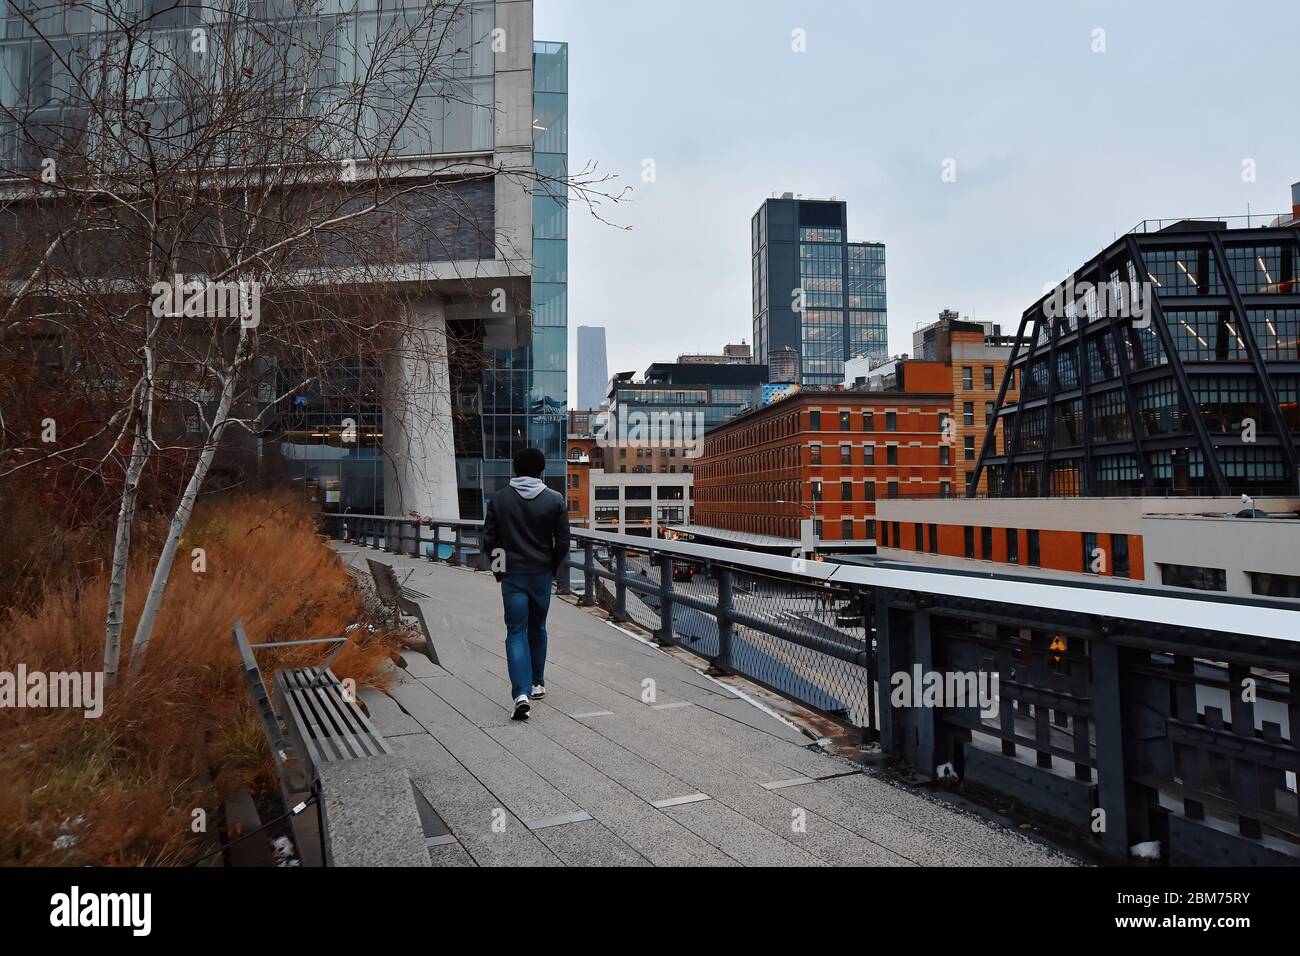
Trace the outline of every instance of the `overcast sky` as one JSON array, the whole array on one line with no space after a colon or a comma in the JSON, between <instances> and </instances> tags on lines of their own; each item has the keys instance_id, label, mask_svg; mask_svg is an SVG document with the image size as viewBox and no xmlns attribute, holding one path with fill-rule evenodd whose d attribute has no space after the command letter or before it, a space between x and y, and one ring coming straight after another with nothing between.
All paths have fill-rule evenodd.
<instances>
[{"instance_id":1,"label":"overcast sky","mask_svg":"<svg viewBox=\"0 0 1300 956\"><path fill-rule=\"evenodd\" d=\"M887 243L890 351L910 351L912 330L946 308L1011 327L1043 290L1143 218L1274 213L1290 208L1289 184L1299 179L1300 3L1295 0L1143 0L888 3L869 0L535 0L535 37L570 43L570 165L593 161L635 191L629 201L605 212L626 231L596 223L578 204L571 208L569 261L570 393L576 396L575 330L580 325L606 326L610 374L751 338L749 222L763 198L785 191L848 201L849 239ZM943 182L944 162L955 161L956 182ZM654 160L655 182L641 181L646 159ZM807 52L794 52L794 30L803 30Z\"/></svg>"}]
</instances>

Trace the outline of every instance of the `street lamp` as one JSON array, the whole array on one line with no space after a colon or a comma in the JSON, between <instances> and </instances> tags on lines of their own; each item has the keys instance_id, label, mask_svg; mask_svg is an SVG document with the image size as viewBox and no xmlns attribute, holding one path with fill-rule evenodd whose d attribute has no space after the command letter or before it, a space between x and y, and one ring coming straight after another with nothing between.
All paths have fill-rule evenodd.
<instances>
[{"instance_id":1,"label":"street lamp","mask_svg":"<svg viewBox=\"0 0 1300 956\"><path fill-rule=\"evenodd\" d=\"M811 507L801 501L789 501L782 499L777 499L775 503L780 504L795 504L811 512L811 519L813 523L813 553L816 554L816 546L818 538L816 527L817 516L816 507L817 499L813 497Z\"/></svg>"}]
</instances>

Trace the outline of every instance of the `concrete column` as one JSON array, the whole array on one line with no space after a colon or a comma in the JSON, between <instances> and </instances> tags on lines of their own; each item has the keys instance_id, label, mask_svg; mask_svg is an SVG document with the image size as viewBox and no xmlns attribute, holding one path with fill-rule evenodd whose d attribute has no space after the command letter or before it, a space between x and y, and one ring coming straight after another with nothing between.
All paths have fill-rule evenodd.
<instances>
[{"instance_id":1,"label":"concrete column","mask_svg":"<svg viewBox=\"0 0 1300 956\"><path fill-rule=\"evenodd\" d=\"M405 339L389 352L384 369L384 488L385 512L390 515L406 515L414 511L422 516L450 519L460 518L456 480L445 319L442 304L430 296L411 303Z\"/></svg>"}]
</instances>

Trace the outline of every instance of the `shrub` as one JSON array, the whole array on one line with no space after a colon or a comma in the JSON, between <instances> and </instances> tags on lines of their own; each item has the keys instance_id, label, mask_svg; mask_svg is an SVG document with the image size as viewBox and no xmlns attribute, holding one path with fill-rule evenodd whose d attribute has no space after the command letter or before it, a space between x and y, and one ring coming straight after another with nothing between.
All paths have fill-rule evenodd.
<instances>
[{"instance_id":1,"label":"shrub","mask_svg":"<svg viewBox=\"0 0 1300 956\"><path fill-rule=\"evenodd\" d=\"M297 495L282 493L225 498L205 504L196 512L168 587L143 674L108 693L102 717L87 720L79 710L27 709L0 711L0 864L121 865L180 863L196 855L203 835L192 833L193 810L202 808L212 831L221 800L236 785L270 788L274 767L239 672L230 630L240 620L254 643L346 634L351 638L332 666L340 678L352 677L360 687L381 685L397 636L366 626L362 599L335 552L318 536L314 517ZM100 671L107 585L68 574L64 580L49 583L36 608L10 612L0 650L0 670L13 673L24 662L28 671ZM129 571L125 636L132 634L153 569L143 554ZM316 662L324 649L259 654L264 673L281 666ZM194 571L195 548L203 549L206 570Z\"/></svg>"}]
</instances>

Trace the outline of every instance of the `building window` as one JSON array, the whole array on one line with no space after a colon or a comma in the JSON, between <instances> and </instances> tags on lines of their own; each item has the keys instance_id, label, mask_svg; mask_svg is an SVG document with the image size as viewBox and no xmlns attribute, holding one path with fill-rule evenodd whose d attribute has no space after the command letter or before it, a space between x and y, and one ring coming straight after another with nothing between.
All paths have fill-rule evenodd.
<instances>
[{"instance_id":1,"label":"building window","mask_svg":"<svg viewBox=\"0 0 1300 956\"><path fill-rule=\"evenodd\" d=\"M897 431L897 412L886 412L886 431L893 432Z\"/></svg>"},{"instance_id":2,"label":"building window","mask_svg":"<svg viewBox=\"0 0 1300 956\"><path fill-rule=\"evenodd\" d=\"M810 410L809 427L811 431L819 431L821 428L821 415L820 410L813 409L815 410Z\"/></svg>"},{"instance_id":3,"label":"building window","mask_svg":"<svg viewBox=\"0 0 1300 956\"><path fill-rule=\"evenodd\" d=\"M945 480L940 482L940 498L952 498L952 487L950 481Z\"/></svg>"},{"instance_id":4,"label":"building window","mask_svg":"<svg viewBox=\"0 0 1300 956\"><path fill-rule=\"evenodd\" d=\"M1040 531L1035 529L1027 530L1028 558L1028 565L1038 568L1041 564L1040 539Z\"/></svg>"},{"instance_id":5,"label":"building window","mask_svg":"<svg viewBox=\"0 0 1300 956\"><path fill-rule=\"evenodd\" d=\"M918 552L924 552L923 526L920 522L914 523L914 550Z\"/></svg>"},{"instance_id":6,"label":"building window","mask_svg":"<svg viewBox=\"0 0 1300 956\"><path fill-rule=\"evenodd\" d=\"M1293 598L1300 598L1300 576L1261 572L1250 572L1252 592L1256 594L1274 597Z\"/></svg>"},{"instance_id":7,"label":"building window","mask_svg":"<svg viewBox=\"0 0 1300 956\"><path fill-rule=\"evenodd\" d=\"M1300 357L1300 308L1267 310L1253 309L1247 311L1247 316L1264 359L1297 361Z\"/></svg>"},{"instance_id":8,"label":"building window","mask_svg":"<svg viewBox=\"0 0 1300 956\"><path fill-rule=\"evenodd\" d=\"M885 547L890 547L890 527L888 522L884 522L882 525L882 536L881 545Z\"/></svg>"},{"instance_id":9,"label":"building window","mask_svg":"<svg viewBox=\"0 0 1300 956\"><path fill-rule=\"evenodd\" d=\"M818 465L822 464L821 453L821 444L814 444L810 446L810 463L813 465Z\"/></svg>"},{"instance_id":10,"label":"building window","mask_svg":"<svg viewBox=\"0 0 1300 956\"><path fill-rule=\"evenodd\" d=\"M1132 439L1131 421L1123 393L1120 389L1090 396L1089 409L1092 441L1116 441Z\"/></svg>"},{"instance_id":11,"label":"building window","mask_svg":"<svg viewBox=\"0 0 1300 956\"><path fill-rule=\"evenodd\" d=\"M874 431L874 417L873 412L869 411L863 412L863 430L867 432Z\"/></svg>"},{"instance_id":12,"label":"building window","mask_svg":"<svg viewBox=\"0 0 1300 956\"><path fill-rule=\"evenodd\" d=\"M974 443L975 439L973 435L967 435L963 437L964 449L964 460L971 461L975 460L975 450Z\"/></svg>"},{"instance_id":13,"label":"building window","mask_svg":"<svg viewBox=\"0 0 1300 956\"><path fill-rule=\"evenodd\" d=\"M964 552L967 559L975 559L974 528L970 526L963 527L964 541Z\"/></svg>"},{"instance_id":14,"label":"building window","mask_svg":"<svg viewBox=\"0 0 1300 956\"><path fill-rule=\"evenodd\" d=\"M974 402L963 402L963 424L966 426L974 426Z\"/></svg>"},{"instance_id":15,"label":"building window","mask_svg":"<svg viewBox=\"0 0 1300 956\"><path fill-rule=\"evenodd\" d=\"M986 365L983 370L984 380L984 388L991 391L994 387L994 368Z\"/></svg>"},{"instance_id":16,"label":"building window","mask_svg":"<svg viewBox=\"0 0 1300 956\"><path fill-rule=\"evenodd\" d=\"M993 537L992 528L983 526L980 530L981 556L984 560L993 560Z\"/></svg>"},{"instance_id":17,"label":"building window","mask_svg":"<svg viewBox=\"0 0 1300 956\"><path fill-rule=\"evenodd\" d=\"M1100 573L1104 568L1104 564L1099 565L1097 571L1093 571L1093 564L1096 559L1104 556L1096 553L1098 549L1098 541L1097 534L1093 532L1084 532L1082 538L1082 554L1083 558L1082 569L1085 573Z\"/></svg>"},{"instance_id":18,"label":"building window","mask_svg":"<svg viewBox=\"0 0 1300 956\"><path fill-rule=\"evenodd\" d=\"M853 518L842 518L842 536L843 540L852 540L854 536L853 531Z\"/></svg>"},{"instance_id":19,"label":"building window","mask_svg":"<svg viewBox=\"0 0 1300 956\"><path fill-rule=\"evenodd\" d=\"M946 444L941 444L939 447L940 465L951 465L951 447Z\"/></svg>"},{"instance_id":20,"label":"building window","mask_svg":"<svg viewBox=\"0 0 1300 956\"><path fill-rule=\"evenodd\" d=\"M864 483L864 500L869 501L876 501L876 482L869 480Z\"/></svg>"},{"instance_id":21,"label":"building window","mask_svg":"<svg viewBox=\"0 0 1300 956\"><path fill-rule=\"evenodd\" d=\"M822 498L822 483L819 481L813 481L811 484L811 497L813 501L821 502Z\"/></svg>"},{"instance_id":22,"label":"building window","mask_svg":"<svg viewBox=\"0 0 1300 956\"><path fill-rule=\"evenodd\" d=\"M867 539L874 539L876 536L876 523L874 519L867 519L865 523L865 531Z\"/></svg>"},{"instance_id":23,"label":"building window","mask_svg":"<svg viewBox=\"0 0 1300 956\"><path fill-rule=\"evenodd\" d=\"M962 367L962 381L963 389L968 391L973 389L973 367Z\"/></svg>"},{"instance_id":24,"label":"building window","mask_svg":"<svg viewBox=\"0 0 1300 956\"><path fill-rule=\"evenodd\" d=\"M1005 529L1007 552L1007 562L1013 564L1019 564L1019 534L1018 529L1008 528Z\"/></svg>"},{"instance_id":25,"label":"building window","mask_svg":"<svg viewBox=\"0 0 1300 956\"><path fill-rule=\"evenodd\" d=\"M1245 360L1248 356L1241 330L1235 327L1233 314L1228 309L1191 311L1170 310L1165 317L1178 354L1184 361L1222 361Z\"/></svg>"},{"instance_id":26,"label":"building window","mask_svg":"<svg viewBox=\"0 0 1300 956\"><path fill-rule=\"evenodd\" d=\"M1210 433L1240 433L1243 421L1247 418L1252 418L1266 431L1272 430L1264 413L1265 406L1254 380L1236 376L1193 376L1191 382L1193 397ZM1172 398L1173 405L1177 408L1177 398Z\"/></svg>"},{"instance_id":27,"label":"building window","mask_svg":"<svg viewBox=\"0 0 1300 956\"><path fill-rule=\"evenodd\" d=\"M937 525L932 523L928 525L928 549L930 554L938 554L938 540Z\"/></svg>"},{"instance_id":28,"label":"building window","mask_svg":"<svg viewBox=\"0 0 1300 956\"><path fill-rule=\"evenodd\" d=\"M852 494L853 484L851 480L843 480L841 483L841 501L852 501L853 496Z\"/></svg>"},{"instance_id":29,"label":"building window","mask_svg":"<svg viewBox=\"0 0 1300 956\"><path fill-rule=\"evenodd\" d=\"M1160 564L1162 584L1168 586L1188 588L1211 591L1226 591L1226 571L1222 569L1171 564Z\"/></svg>"},{"instance_id":30,"label":"building window","mask_svg":"<svg viewBox=\"0 0 1300 956\"><path fill-rule=\"evenodd\" d=\"M899 482L892 480L887 483L888 498L893 499L897 499L899 496Z\"/></svg>"},{"instance_id":31,"label":"building window","mask_svg":"<svg viewBox=\"0 0 1300 956\"><path fill-rule=\"evenodd\" d=\"M901 535L899 522L891 522L892 528L892 539L896 548L901 548Z\"/></svg>"},{"instance_id":32,"label":"building window","mask_svg":"<svg viewBox=\"0 0 1300 956\"><path fill-rule=\"evenodd\" d=\"M890 465L896 465L898 462L898 445L888 445L886 449L887 453L886 463Z\"/></svg>"},{"instance_id":33,"label":"building window","mask_svg":"<svg viewBox=\"0 0 1300 956\"><path fill-rule=\"evenodd\" d=\"M1127 535L1119 534L1112 534L1111 539L1113 563L1113 572L1114 576L1126 578L1130 577L1129 547Z\"/></svg>"},{"instance_id":34,"label":"building window","mask_svg":"<svg viewBox=\"0 0 1300 956\"><path fill-rule=\"evenodd\" d=\"M840 445L840 464L844 465L848 465L852 463L851 458L851 446L847 445Z\"/></svg>"},{"instance_id":35,"label":"building window","mask_svg":"<svg viewBox=\"0 0 1300 956\"><path fill-rule=\"evenodd\" d=\"M848 431L851 429L850 418L850 412L846 411L839 412L839 426L841 431Z\"/></svg>"},{"instance_id":36,"label":"building window","mask_svg":"<svg viewBox=\"0 0 1300 956\"><path fill-rule=\"evenodd\" d=\"M875 464L875 446L870 444L863 446L864 456L864 464L871 465Z\"/></svg>"},{"instance_id":37,"label":"building window","mask_svg":"<svg viewBox=\"0 0 1300 956\"><path fill-rule=\"evenodd\" d=\"M987 424L993 418L994 406L994 402L990 401L986 401L984 404L984 409L985 423Z\"/></svg>"},{"instance_id":38,"label":"building window","mask_svg":"<svg viewBox=\"0 0 1300 956\"><path fill-rule=\"evenodd\" d=\"M819 518L814 521L814 534L817 540L821 540L823 537L823 520Z\"/></svg>"}]
</instances>

